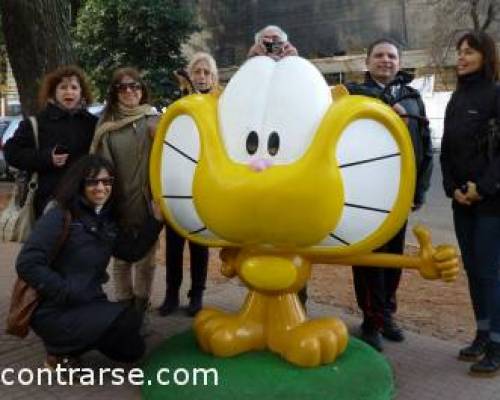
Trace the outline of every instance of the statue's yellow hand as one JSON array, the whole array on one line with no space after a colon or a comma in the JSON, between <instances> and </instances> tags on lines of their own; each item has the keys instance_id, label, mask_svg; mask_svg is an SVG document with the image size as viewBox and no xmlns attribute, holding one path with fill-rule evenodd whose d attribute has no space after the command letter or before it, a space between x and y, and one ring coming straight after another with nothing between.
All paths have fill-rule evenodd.
<instances>
[{"instance_id":1,"label":"statue's yellow hand","mask_svg":"<svg viewBox=\"0 0 500 400\"><path fill-rule=\"evenodd\" d=\"M432 247L430 232L424 227L418 224L413 230L414 233L420 245L420 252L419 256L421 260L420 271L423 278L430 279L441 279L445 281L452 281L456 279L459 271L459 261L456 249L454 246L448 245L440 245L436 247Z\"/></svg>"}]
</instances>

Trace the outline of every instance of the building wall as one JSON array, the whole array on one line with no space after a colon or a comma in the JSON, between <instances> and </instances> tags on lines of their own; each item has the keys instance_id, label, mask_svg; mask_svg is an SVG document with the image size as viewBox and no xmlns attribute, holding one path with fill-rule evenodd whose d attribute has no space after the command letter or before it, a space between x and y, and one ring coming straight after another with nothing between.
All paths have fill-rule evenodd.
<instances>
[{"instance_id":1,"label":"building wall","mask_svg":"<svg viewBox=\"0 0 500 400\"><path fill-rule=\"evenodd\" d=\"M360 0L278 0L274 1L252 0L208 0L199 2L206 25L207 30L213 33L213 50L221 66L242 62L249 47L253 42L254 33L264 26L270 24L278 25L288 32L290 39L299 50L301 55L308 58L313 58L332 55L336 53L363 49L364 45L373 37L373 32L393 37L402 42L406 41L400 0L372 0L368 2Z\"/></svg>"},{"instance_id":2,"label":"building wall","mask_svg":"<svg viewBox=\"0 0 500 400\"><path fill-rule=\"evenodd\" d=\"M241 63L245 58L247 50L252 43L254 33L268 24L276 24L288 32L290 39L299 50L300 54L307 58L327 57L344 52L349 53L363 51L375 37L388 36L398 41L407 49L417 49L430 47L434 39L434 26L444 23L436 13L435 0L244 0L192 0L197 9L207 37L204 47L214 53L218 62L222 67ZM492 31L498 40L500 36L498 22ZM450 25L458 21L449 21ZM456 29L462 28L457 25Z\"/></svg>"}]
</instances>

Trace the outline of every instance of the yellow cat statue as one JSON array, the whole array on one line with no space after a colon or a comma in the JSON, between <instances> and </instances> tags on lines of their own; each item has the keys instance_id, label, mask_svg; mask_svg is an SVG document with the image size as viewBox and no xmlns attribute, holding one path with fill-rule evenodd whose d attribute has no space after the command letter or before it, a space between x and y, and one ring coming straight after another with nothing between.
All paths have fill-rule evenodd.
<instances>
[{"instance_id":1,"label":"yellow cat statue","mask_svg":"<svg viewBox=\"0 0 500 400\"><path fill-rule=\"evenodd\" d=\"M194 324L196 338L202 350L219 357L229 357L251 351L269 349L293 364L304 367L313 367L334 362L346 349L349 334L342 320L328 317L308 320L296 294L308 282L313 264L362 265L417 269L424 278L451 281L458 275L458 257L454 247L447 245L432 247L429 233L422 225L413 229L421 247L417 256L372 253L402 227L410 211L415 185L415 169L412 145L405 123L392 109L377 99L351 95L341 85L331 90L318 70L304 58L292 56L278 61L265 57L254 57L243 64L219 97L197 94L184 97L168 107L159 124L151 156L150 173L154 198L160 202L164 215L169 224L187 239L208 246L221 248L222 273L229 277L238 277L248 288L248 294L239 312L229 313L207 307L197 314Z\"/></svg>"}]
</instances>

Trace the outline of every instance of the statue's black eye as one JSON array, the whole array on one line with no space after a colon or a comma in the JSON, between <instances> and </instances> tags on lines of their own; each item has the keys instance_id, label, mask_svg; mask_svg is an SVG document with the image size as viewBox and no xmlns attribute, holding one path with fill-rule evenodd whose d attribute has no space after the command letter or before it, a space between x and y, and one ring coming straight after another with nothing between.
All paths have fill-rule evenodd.
<instances>
[{"instance_id":1,"label":"statue's black eye","mask_svg":"<svg viewBox=\"0 0 500 400\"><path fill-rule=\"evenodd\" d=\"M268 151L271 156L275 156L278 152L280 143L280 139L278 133L274 131L272 131L268 139Z\"/></svg>"},{"instance_id":2,"label":"statue's black eye","mask_svg":"<svg viewBox=\"0 0 500 400\"><path fill-rule=\"evenodd\" d=\"M249 155L252 155L256 153L259 145L259 140L258 135L255 131L251 131L248 135L246 141L246 149Z\"/></svg>"}]
</instances>

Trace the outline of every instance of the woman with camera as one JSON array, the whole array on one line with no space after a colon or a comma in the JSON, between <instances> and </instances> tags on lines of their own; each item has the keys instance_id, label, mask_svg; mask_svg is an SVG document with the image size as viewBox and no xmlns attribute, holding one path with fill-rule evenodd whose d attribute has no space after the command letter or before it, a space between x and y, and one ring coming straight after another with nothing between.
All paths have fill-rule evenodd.
<instances>
[{"instance_id":1,"label":"woman with camera","mask_svg":"<svg viewBox=\"0 0 500 400\"><path fill-rule=\"evenodd\" d=\"M29 120L22 121L13 137L6 144L4 150L6 161L12 166L20 170L38 173L38 187L36 191L34 203L36 219L40 217L51 198L58 183L70 165L84 155L88 153L93 136L97 118L88 112L86 106L92 102L92 94L84 72L76 66L62 66L44 76L38 98L40 111L36 116L38 128L38 150L35 141L33 127Z\"/></svg>"},{"instance_id":2,"label":"woman with camera","mask_svg":"<svg viewBox=\"0 0 500 400\"><path fill-rule=\"evenodd\" d=\"M149 104L149 90L138 71L133 68L128 67L117 69L113 74L107 97L106 106L97 127L91 151L101 155L111 163L116 171L116 177L121 187L119 202L121 207L123 228L132 232L140 228L148 217L151 194L149 182L149 157L158 118L156 110ZM135 305L138 310L142 312L148 308L155 267L155 246L133 265L128 261L116 257L113 262L112 271L115 283L115 296L117 301ZM135 268L134 280L132 280L132 266Z\"/></svg>"},{"instance_id":3,"label":"woman with camera","mask_svg":"<svg viewBox=\"0 0 500 400\"><path fill-rule=\"evenodd\" d=\"M452 198L454 225L468 279L470 294L476 322L476 337L470 345L460 350L459 355L460 360L476 362L470 367L471 374L484 376L496 373L500 370L500 164L500 155L491 139L493 134L490 121L494 126L500 115L500 92L497 86L498 71L496 47L492 38L483 32L469 32L462 36L457 43L458 60L456 72L458 81L456 90L447 106L441 152L441 162L444 189L448 197Z\"/></svg>"},{"instance_id":4,"label":"woman with camera","mask_svg":"<svg viewBox=\"0 0 500 400\"><path fill-rule=\"evenodd\" d=\"M160 209L153 204L153 216L148 216L139 230L132 234L122 229L119 223L121 215L118 206L120 194L116 182L116 175L110 163L97 156L87 155L72 165L63 178L55 196L56 205L40 218L18 256L16 266L19 276L38 292L41 299L31 318L31 328L43 340L47 353L46 367L55 368L59 364L72 367L73 358L95 348L114 360L133 363L143 355L145 347L143 338L139 334L142 316L134 309L108 300L101 286L108 280L106 269L112 255L131 262L140 258L153 246L162 227Z\"/></svg>"},{"instance_id":5,"label":"woman with camera","mask_svg":"<svg viewBox=\"0 0 500 400\"><path fill-rule=\"evenodd\" d=\"M298 54L297 50L288 40L288 35L280 27L273 25L269 25L259 31L255 35L255 43L249 50L247 56L248 58L256 56L267 56L277 61L287 56L297 56Z\"/></svg>"}]
</instances>

